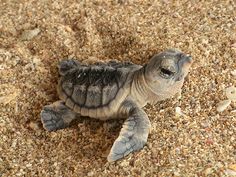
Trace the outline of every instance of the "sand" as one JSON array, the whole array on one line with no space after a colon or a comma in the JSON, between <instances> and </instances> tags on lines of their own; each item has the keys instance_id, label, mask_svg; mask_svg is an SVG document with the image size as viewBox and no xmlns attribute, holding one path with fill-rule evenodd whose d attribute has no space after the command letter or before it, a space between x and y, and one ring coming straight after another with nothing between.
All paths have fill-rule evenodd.
<instances>
[{"instance_id":1,"label":"sand","mask_svg":"<svg viewBox=\"0 0 236 177\"><path fill-rule=\"evenodd\" d=\"M232 176L236 174L236 102L232 102L223 112L216 112L217 103L226 99L225 88L236 85L236 77L233 73L236 68L236 3L232 0L218 1L214 0L204 1L145 1L123 0L109 1L43 0L0 0L0 176L138 176ZM113 142L118 135L122 121L115 121L103 122L86 118L75 121L70 128L51 133L44 130L40 121L39 114L43 106L58 100L55 87L58 79L57 65L59 61L65 58L74 58L85 62L97 60L101 61L110 59L125 60L140 64L146 63L153 55L169 48L178 48L192 56L194 63L183 87L181 99L173 98L159 103L153 106L147 105L145 109L149 116L152 123L152 130L149 136L147 145L140 151L131 154L116 163L107 163L106 157ZM175 114L175 107L180 107L184 115Z\"/></svg>"}]
</instances>

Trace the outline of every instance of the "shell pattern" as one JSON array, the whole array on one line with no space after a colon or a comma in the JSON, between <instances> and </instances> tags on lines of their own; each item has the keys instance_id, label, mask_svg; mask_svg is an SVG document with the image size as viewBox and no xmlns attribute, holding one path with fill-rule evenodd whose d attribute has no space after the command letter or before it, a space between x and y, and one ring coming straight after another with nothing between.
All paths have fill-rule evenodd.
<instances>
[{"instance_id":1,"label":"shell pattern","mask_svg":"<svg viewBox=\"0 0 236 177\"><path fill-rule=\"evenodd\" d=\"M68 71L65 75L60 78L58 85L58 93L60 98L65 101L67 106L74 109L75 105L81 108L94 109L104 107L108 105L111 101L115 99L120 89L124 84L130 71L129 67L133 65L132 63L122 63L110 62L107 64L96 64L89 66L80 64L73 68Z\"/></svg>"}]
</instances>

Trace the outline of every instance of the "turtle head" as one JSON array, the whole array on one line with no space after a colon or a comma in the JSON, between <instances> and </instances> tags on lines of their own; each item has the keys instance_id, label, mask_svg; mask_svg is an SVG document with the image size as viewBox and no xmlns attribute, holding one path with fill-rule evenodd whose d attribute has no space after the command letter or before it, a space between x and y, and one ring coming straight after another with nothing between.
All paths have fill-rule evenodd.
<instances>
[{"instance_id":1,"label":"turtle head","mask_svg":"<svg viewBox=\"0 0 236 177\"><path fill-rule=\"evenodd\" d=\"M145 69L145 78L149 87L156 93L159 94L157 93L163 94L164 91L169 93L173 93L174 94L179 91L182 86L184 79L187 75L189 71L189 69L192 63L192 59L191 57L176 49L169 49L159 54L152 57L150 61L147 65Z\"/></svg>"}]
</instances>

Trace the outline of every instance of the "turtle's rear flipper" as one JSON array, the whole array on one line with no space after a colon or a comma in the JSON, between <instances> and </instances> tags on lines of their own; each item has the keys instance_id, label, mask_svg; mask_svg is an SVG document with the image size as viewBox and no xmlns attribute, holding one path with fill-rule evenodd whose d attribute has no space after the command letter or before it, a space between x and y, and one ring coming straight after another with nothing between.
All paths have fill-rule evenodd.
<instances>
[{"instance_id":1,"label":"turtle's rear flipper","mask_svg":"<svg viewBox=\"0 0 236 177\"><path fill-rule=\"evenodd\" d=\"M116 139L107 158L109 162L115 161L121 158L122 158L132 152L141 149L146 144L150 127L150 122L147 115L146 114L142 109L137 107L131 103L129 102L124 105L124 109L127 109L127 106L131 107L129 111L129 117L124 123L118 138Z\"/></svg>"},{"instance_id":2,"label":"turtle's rear flipper","mask_svg":"<svg viewBox=\"0 0 236 177\"><path fill-rule=\"evenodd\" d=\"M65 128L68 126L71 121L75 119L77 115L67 107L65 106L64 102L60 101L58 101L50 105L44 106L44 107L40 114L42 123L44 128L49 131L54 131Z\"/></svg>"}]
</instances>

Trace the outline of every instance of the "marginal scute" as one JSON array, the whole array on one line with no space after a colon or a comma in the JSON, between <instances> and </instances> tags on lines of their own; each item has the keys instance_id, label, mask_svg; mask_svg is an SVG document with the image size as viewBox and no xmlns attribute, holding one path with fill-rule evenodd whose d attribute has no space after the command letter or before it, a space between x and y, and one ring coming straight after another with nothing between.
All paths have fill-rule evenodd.
<instances>
[{"instance_id":1,"label":"marginal scute","mask_svg":"<svg viewBox=\"0 0 236 177\"><path fill-rule=\"evenodd\" d=\"M79 61L71 59L72 60L63 60L59 63L58 67L60 75L64 75L72 69L80 65Z\"/></svg>"},{"instance_id":2,"label":"marginal scute","mask_svg":"<svg viewBox=\"0 0 236 177\"><path fill-rule=\"evenodd\" d=\"M75 104L73 110L74 112L79 113L81 112L81 110L80 106L79 106Z\"/></svg>"},{"instance_id":3,"label":"marginal scute","mask_svg":"<svg viewBox=\"0 0 236 177\"><path fill-rule=\"evenodd\" d=\"M85 116L89 116L89 109L85 107L81 107L81 115Z\"/></svg>"},{"instance_id":4,"label":"marginal scute","mask_svg":"<svg viewBox=\"0 0 236 177\"><path fill-rule=\"evenodd\" d=\"M66 105L70 108L73 109L73 108L75 104L72 99L68 97L66 101Z\"/></svg>"},{"instance_id":5,"label":"marginal scute","mask_svg":"<svg viewBox=\"0 0 236 177\"><path fill-rule=\"evenodd\" d=\"M59 96L60 99L65 101L67 99L67 95L66 94L62 89L60 82L59 80L59 83L57 87L57 92Z\"/></svg>"},{"instance_id":6,"label":"marginal scute","mask_svg":"<svg viewBox=\"0 0 236 177\"><path fill-rule=\"evenodd\" d=\"M90 109L88 113L89 115L87 116L94 118L98 117L97 116L97 109Z\"/></svg>"}]
</instances>

